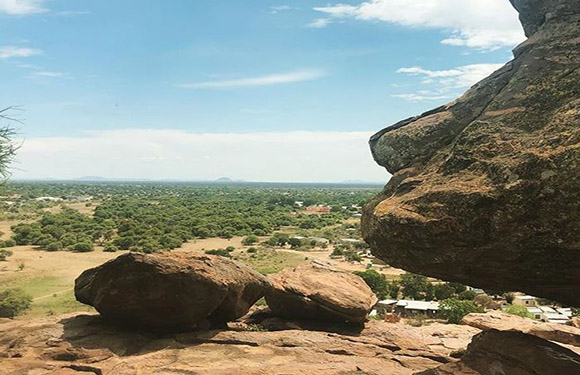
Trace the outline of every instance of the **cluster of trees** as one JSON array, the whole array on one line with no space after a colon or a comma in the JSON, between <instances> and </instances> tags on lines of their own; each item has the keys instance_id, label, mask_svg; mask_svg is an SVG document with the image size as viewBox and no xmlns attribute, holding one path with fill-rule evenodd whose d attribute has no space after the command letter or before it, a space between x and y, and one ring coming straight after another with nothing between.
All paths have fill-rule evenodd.
<instances>
[{"instance_id":1,"label":"cluster of trees","mask_svg":"<svg viewBox=\"0 0 580 375\"><path fill-rule=\"evenodd\" d=\"M399 280L388 281L385 276L373 269L362 271L356 271L355 274L361 276L370 287L380 300L389 297L395 299L401 298L427 301L436 300L441 301L449 299L465 300L472 301L477 295L472 291L467 289L465 285L458 283L431 283L427 277L411 273L406 273L401 276Z\"/></svg>"},{"instance_id":2,"label":"cluster of trees","mask_svg":"<svg viewBox=\"0 0 580 375\"><path fill-rule=\"evenodd\" d=\"M283 226L294 226L307 229L318 229L337 224L351 213L341 211L320 215L306 215L301 213L301 209L295 207L295 200L309 199L318 204L341 203L346 206L352 202L367 199L374 191L367 188L356 192L328 189L268 188L188 186L161 186L158 191L147 186L105 185L88 185L86 192L77 185L72 185L76 194L98 194L102 202L95 210L93 218L64 207L59 213L45 213L34 223L19 224L13 227L15 245L35 245L48 251L69 250L84 252L92 250L95 245L103 245L106 251L129 250L149 253L177 248L190 239L197 238L245 236L246 246L256 243L259 236L269 235ZM48 183L45 192L36 183L27 189L36 191L28 196L39 194L66 194L67 190ZM290 239L278 237L277 242L290 243Z\"/></svg>"},{"instance_id":3,"label":"cluster of trees","mask_svg":"<svg viewBox=\"0 0 580 375\"><path fill-rule=\"evenodd\" d=\"M0 317L5 318L13 318L19 315L30 308L33 298L20 289L8 289L0 292Z\"/></svg>"},{"instance_id":4,"label":"cluster of trees","mask_svg":"<svg viewBox=\"0 0 580 375\"><path fill-rule=\"evenodd\" d=\"M35 245L48 251L59 251L64 249L82 252L92 251L94 242L97 241L103 242L108 236L113 236L113 223L102 223L98 226L93 219L72 209L64 209L58 213L45 213L38 222L30 223L21 223L12 227L13 234L12 238L17 245Z\"/></svg>"}]
</instances>

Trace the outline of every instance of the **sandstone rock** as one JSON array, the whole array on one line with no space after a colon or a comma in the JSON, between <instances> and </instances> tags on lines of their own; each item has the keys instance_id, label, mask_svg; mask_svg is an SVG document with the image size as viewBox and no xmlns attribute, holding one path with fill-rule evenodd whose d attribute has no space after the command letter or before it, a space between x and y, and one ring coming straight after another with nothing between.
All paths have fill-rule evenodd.
<instances>
[{"instance_id":1,"label":"sandstone rock","mask_svg":"<svg viewBox=\"0 0 580 375\"><path fill-rule=\"evenodd\" d=\"M568 325L569 325L576 328L580 328L580 317L572 317L568 323Z\"/></svg>"},{"instance_id":2,"label":"sandstone rock","mask_svg":"<svg viewBox=\"0 0 580 375\"><path fill-rule=\"evenodd\" d=\"M130 375L141 374L164 375L172 374L227 375L235 374L246 375L320 375L371 374L408 375L454 361L441 343L447 338L461 338L465 346L477 330L467 326L433 327L414 327L372 321L356 334L290 330L275 332L264 332L225 330L198 331L160 336L147 331L125 330L109 324L97 315L70 314L65 316L44 318L31 321L14 321L0 325L0 352L7 355L0 359L0 375L102 374L107 375Z\"/></svg>"},{"instance_id":3,"label":"sandstone rock","mask_svg":"<svg viewBox=\"0 0 580 375\"><path fill-rule=\"evenodd\" d=\"M488 330L474 337L460 363L446 364L436 369L432 369L421 372L415 375L479 375L575 375L580 373L580 356L567 348L535 336L529 335L519 332Z\"/></svg>"},{"instance_id":4,"label":"sandstone rock","mask_svg":"<svg viewBox=\"0 0 580 375\"><path fill-rule=\"evenodd\" d=\"M470 314L464 317L460 324L465 324L485 331L493 329L503 331L510 331L521 332L549 340L580 347L580 329L565 325L540 322L530 319L504 313L497 311L493 311L485 314Z\"/></svg>"},{"instance_id":5,"label":"sandstone rock","mask_svg":"<svg viewBox=\"0 0 580 375\"><path fill-rule=\"evenodd\" d=\"M267 303L274 314L291 319L322 320L341 322L361 323L365 321L370 311L377 301L375 295L362 278L351 273L337 270L316 263L306 264L292 269L288 269L269 277L269 286L266 290L265 295Z\"/></svg>"},{"instance_id":6,"label":"sandstone rock","mask_svg":"<svg viewBox=\"0 0 580 375\"><path fill-rule=\"evenodd\" d=\"M256 301L263 296L265 278L249 268L222 257L173 252L164 254L150 255L134 253L125 254L100 266L83 272L75 282L75 296L80 302L93 306L108 320L131 325L137 325L153 329L170 330L184 330L198 328L209 321L216 323L231 321L243 316Z\"/></svg>"},{"instance_id":7,"label":"sandstone rock","mask_svg":"<svg viewBox=\"0 0 580 375\"><path fill-rule=\"evenodd\" d=\"M458 100L416 117L405 120L381 131L371 138L370 143L374 159L394 175L381 194L366 206L362 224L363 234L377 257L396 267L442 279L497 290L519 290L572 305L580 304L580 186L580 0L514 0L529 39L514 51L515 59L473 87Z\"/></svg>"}]
</instances>

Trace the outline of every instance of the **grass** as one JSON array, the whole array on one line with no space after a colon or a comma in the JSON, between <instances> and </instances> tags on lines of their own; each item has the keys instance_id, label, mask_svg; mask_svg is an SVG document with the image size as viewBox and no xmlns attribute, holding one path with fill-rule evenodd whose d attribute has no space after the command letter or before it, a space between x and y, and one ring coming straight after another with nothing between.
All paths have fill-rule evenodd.
<instances>
[{"instance_id":1,"label":"grass","mask_svg":"<svg viewBox=\"0 0 580 375\"><path fill-rule=\"evenodd\" d=\"M299 254L294 254L286 252L280 252L271 249L259 248L257 252L252 254L244 253L238 255L234 258L244 264L265 275L276 273L284 269L294 267L307 262L308 260L303 256Z\"/></svg>"},{"instance_id":2,"label":"grass","mask_svg":"<svg viewBox=\"0 0 580 375\"><path fill-rule=\"evenodd\" d=\"M15 288L19 288L23 290L33 298L31 309L26 312L23 317L27 318L61 314L78 311L91 311L90 307L81 304L75 300L74 293L69 283L64 279L54 276L38 276L34 277L25 277L13 279L7 282L2 282L2 289Z\"/></svg>"}]
</instances>

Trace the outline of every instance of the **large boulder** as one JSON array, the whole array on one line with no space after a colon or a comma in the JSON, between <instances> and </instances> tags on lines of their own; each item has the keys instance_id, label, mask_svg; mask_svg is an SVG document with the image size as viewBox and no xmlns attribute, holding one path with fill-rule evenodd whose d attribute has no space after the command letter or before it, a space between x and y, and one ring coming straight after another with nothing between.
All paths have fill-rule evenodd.
<instances>
[{"instance_id":1,"label":"large boulder","mask_svg":"<svg viewBox=\"0 0 580 375\"><path fill-rule=\"evenodd\" d=\"M546 323L505 313L498 311L491 311L483 314L475 313L469 314L462 319L461 324L468 325L485 331L494 329L496 330L521 332L543 338L547 340L559 342L565 344L572 345L580 347L580 329L575 327L561 324Z\"/></svg>"},{"instance_id":2,"label":"large boulder","mask_svg":"<svg viewBox=\"0 0 580 375\"><path fill-rule=\"evenodd\" d=\"M507 331L489 330L475 336L459 363L450 363L437 368L424 371L415 375L576 375L580 373L580 355L569 349L538 337L518 332Z\"/></svg>"},{"instance_id":3,"label":"large boulder","mask_svg":"<svg viewBox=\"0 0 580 375\"><path fill-rule=\"evenodd\" d=\"M237 319L247 313L250 307L263 295L265 278L247 267L222 257L179 252L151 255L136 253L125 254L100 266L83 272L75 281L75 295L78 301L95 307L104 318L124 324L136 325L157 330L188 330L212 323L221 323Z\"/></svg>"},{"instance_id":4,"label":"large boulder","mask_svg":"<svg viewBox=\"0 0 580 375\"><path fill-rule=\"evenodd\" d=\"M316 320L340 322L363 323L378 299L362 278L354 274L338 270L316 263L312 263L285 270L268 278L270 286L266 290L265 295L267 303L274 314L291 319Z\"/></svg>"},{"instance_id":5,"label":"large boulder","mask_svg":"<svg viewBox=\"0 0 580 375\"><path fill-rule=\"evenodd\" d=\"M374 159L394 175L382 192L366 206L362 223L363 234L377 257L396 267L442 279L497 290L519 290L571 305L580 305L580 137L580 0L512 0L530 38L514 50L515 59L470 89L458 100L380 131L370 139Z\"/></svg>"}]
</instances>

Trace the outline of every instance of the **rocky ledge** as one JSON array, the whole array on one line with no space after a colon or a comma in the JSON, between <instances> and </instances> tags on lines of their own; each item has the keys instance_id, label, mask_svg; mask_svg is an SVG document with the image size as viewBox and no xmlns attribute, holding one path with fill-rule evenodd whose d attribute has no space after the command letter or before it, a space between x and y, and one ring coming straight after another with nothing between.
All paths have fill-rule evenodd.
<instances>
[{"instance_id":1,"label":"rocky ledge","mask_svg":"<svg viewBox=\"0 0 580 375\"><path fill-rule=\"evenodd\" d=\"M515 59L476 85L454 102L386 128L372 137L370 143L374 159L394 175L383 191L366 207L362 225L364 236L371 246L375 255L393 266L429 276L494 290L518 290L580 307L580 127L580 0L513 0L529 40L515 48Z\"/></svg>"},{"instance_id":2,"label":"rocky ledge","mask_svg":"<svg viewBox=\"0 0 580 375\"><path fill-rule=\"evenodd\" d=\"M187 333L158 335L147 331L129 330L113 326L98 315L73 315L30 321L13 321L0 323L0 375L73 375L86 374L109 375L133 375L137 374L164 375L172 374L221 375L239 374L244 375L305 374L320 375L375 374L406 375L458 361L450 355L457 350L464 350L471 339L480 330L470 327L437 324L420 328L372 321L363 329L318 325L318 330L287 329L280 331L264 331L269 327L266 320L263 325L239 323L231 324L229 329L200 331ZM286 321L289 326L299 326Z\"/></svg>"}]
</instances>

